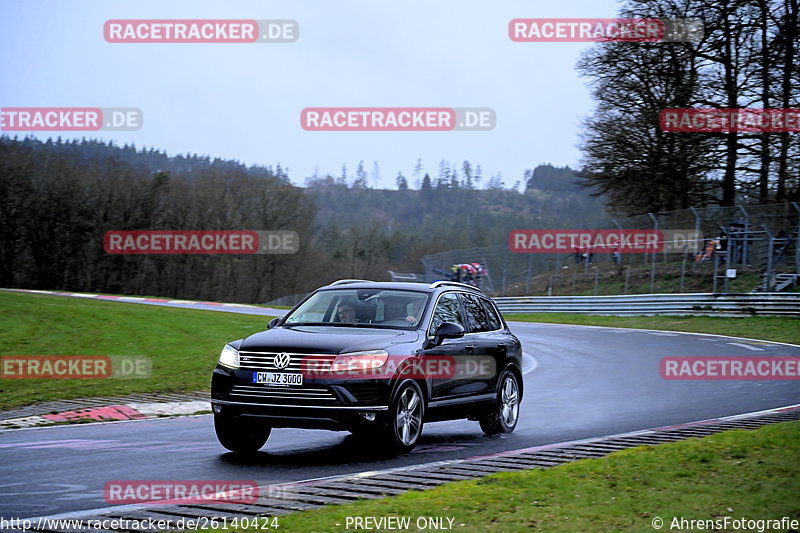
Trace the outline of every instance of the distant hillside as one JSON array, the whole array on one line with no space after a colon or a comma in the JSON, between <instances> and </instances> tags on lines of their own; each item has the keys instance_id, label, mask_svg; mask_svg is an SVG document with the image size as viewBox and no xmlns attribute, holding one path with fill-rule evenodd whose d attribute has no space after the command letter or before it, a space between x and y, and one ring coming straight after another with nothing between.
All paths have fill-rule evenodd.
<instances>
[{"instance_id":1,"label":"distant hillside","mask_svg":"<svg viewBox=\"0 0 800 533\"><path fill-rule=\"evenodd\" d=\"M506 188L496 175L485 186L467 161L460 175L443 163L435 179L425 174L417 191L398 177L398 190L368 189L360 168L356 178L311 178L305 188L296 187L281 166L245 166L238 162L199 156L170 156L157 150L99 142L0 138L0 285L7 286L155 295L248 302L260 302L308 290L342 276L386 279L388 270L419 271L421 256L455 248L504 244L510 229L594 227L607 223L603 202L581 191L571 170L544 165L524 173L525 193ZM268 229L290 229L300 233L301 251L294 256L178 255L107 255L101 245L105 231L138 229Z\"/></svg>"},{"instance_id":2,"label":"distant hillside","mask_svg":"<svg viewBox=\"0 0 800 533\"><path fill-rule=\"evenodd\" d=\"M351 274L356 275L367 266L356 257L385 247L386 267L401 271L419 271L419 259L422 255L451 249L505 244L509 231L516 229L602 227L609 222L602 200L590 196L576 184L577 178L569 168L557 168L546 165L525 173L527 187L525 193L503 188L477 189L465 187L463 181L455 184L452 179L438 180L441 186L435 186L427 175L420 189L379 190L357 187L329 177L309 181L306 190L316 206L315 231L321 247L336 256L357 263ZM369 274L381 275L373 268Z\"/></svg>"}]
</instances>

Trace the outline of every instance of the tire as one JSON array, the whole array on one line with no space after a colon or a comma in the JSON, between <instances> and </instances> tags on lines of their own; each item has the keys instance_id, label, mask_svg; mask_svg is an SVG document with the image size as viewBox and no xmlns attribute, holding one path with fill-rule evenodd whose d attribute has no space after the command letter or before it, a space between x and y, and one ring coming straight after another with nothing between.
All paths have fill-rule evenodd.
<instances>
[{"instance_id":1,"label":"tire","mask_svg":"<svg viewBox=\"0 0 800 533\"><path fill-rule=\"evenodd\" d=\"M519 416L519 407L520 403L519 384L516 375L507 369L502 375L499 381L497 401L490 408L481 414L478 418L481 428L486 435L494 435L504 433L510 433L515 429Z\"/></svg>"},{"instance_id":2,"label":"tire","mask_svg":"<svg viewBox=\"0 0 800 533\"><path fill-rule=\"evenodd\" d=\"M259 422L257 419L249 420L222 414L214 414L214 421L215 432L221 445L232 452L240 454L253 454L263 447L271 434L271 427Z\"/></svg>"},{"instance_id":3,"label":"tire","mask_svg":"<svg viewBox=\"0 0 800 533\"><path fill-rule=\"evenodd\" d=\"M415 447L422 431L425 412L424 397L421 389L417 383L411 380L405 380L399 386L393 402L390 407L387 420L383 429L383 439L388 448L394 453L407 453Z\"/></svg>"}]
</instances>

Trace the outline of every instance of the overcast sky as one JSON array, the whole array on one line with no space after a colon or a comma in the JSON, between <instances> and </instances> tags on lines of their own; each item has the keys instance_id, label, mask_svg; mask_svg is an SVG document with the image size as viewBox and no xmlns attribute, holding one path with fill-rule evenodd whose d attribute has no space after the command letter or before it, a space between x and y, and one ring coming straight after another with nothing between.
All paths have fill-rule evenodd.
<instances>
[{"instance_id":1,"label":"overcast sky","mask_svg":"<svg viewBox=\"0 0 800 533\"><path fill-rule=\"evenodd\" d=\"M417 158L421 158L426 169L435 175L440 159L461 163L465 158L483 167L485 177L500 171L508 185L521 178L524 170L543 163L576 166L580 158L578 147L581 120L593 109L588 89L573 67L587 43L515 43L508 38L507 23L513 18L614 18L619 3L614 0L506 1L495 3L471 0L343 1L318 0L210 2L171 0L125 2L0 0L0 63L4 80L0 87L0 107L138 107L144 114L144 128L134 132L91 132L92 137L166 150L169 154L192 153L239 160L244 163L289 166L291 180L300 185L317 170L339 176L343 162L352 176L360 159L370 173L376 160L381 168L381 187L393 187L398 170L410 177ZM299 23L300 39L290 44L115 44L104 41L102 27L107 19L210 19L293 19ZM300 112L304 107L493 107L498 125L493 131L397 132L309 132L300 127ZM65 139L87 134L61 133ZM41 138L60 134L38 133Z\"/></svg>"}]
</instances>

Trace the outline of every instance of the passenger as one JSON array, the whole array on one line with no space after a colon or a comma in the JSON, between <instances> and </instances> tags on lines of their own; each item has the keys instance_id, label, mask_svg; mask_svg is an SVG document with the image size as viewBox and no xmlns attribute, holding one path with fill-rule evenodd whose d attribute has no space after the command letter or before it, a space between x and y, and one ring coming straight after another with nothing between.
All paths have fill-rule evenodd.
<instances>
[{"instance_id":1,"label":"passenger","mask_svg":"<svg viewBox=\"0 0 800 533\"><path fill-rule=\"evenodd\" d=\"M406 316L405 320L411 324L417 324L421 320L422 316L422 312L424 300L418 299L413 302L413 309L412 314Z\"/></svg>"},{"instance_id":2,"label":"passenger","mask_svg":"<svg viewBox=\"0 0 800 533\"><path fill-rule=\"evenodd\" d=\"M399 302L392 301L385 304L384 315L384 321L402 320L406 320L407 312L407 308L406 304Z\"/></svg>"}]
</instances>

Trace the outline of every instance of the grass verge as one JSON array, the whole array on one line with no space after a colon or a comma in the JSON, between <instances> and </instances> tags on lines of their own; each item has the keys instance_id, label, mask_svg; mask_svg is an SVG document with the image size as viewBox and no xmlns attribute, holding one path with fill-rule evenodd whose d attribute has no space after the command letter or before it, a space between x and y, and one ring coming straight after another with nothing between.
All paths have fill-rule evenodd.
<instances>
[{"instance_id":1,"label":"grass verge","mask_svg":"<svg viewBox=\"0 0 800 533\"><path fill-rule=\"evenodd\" d=\"M800 345L800 319L783 317L690 317L656 316L628 317L586 315L562 313L528 313L526 314L508 314L503 317L508 321L517 321L568 324L645 329L707 333L791 343Z\"/></svg>"},{"instance_id":2,"label":"grass verge","mask_svg":"<svg viewBox=\"0 0 800 533\"><path fill-rule=\"evenodd\" d=\"M223 343L264 329L268 317L190 309L163 307L25 293L0 292L0 306L5 312L0 323L0 355L84 355L149 356L152 362L152 375L149 379L69 380L18 380L0 379L0 409L44 401L89 396L119 395L136 392L171 392L203 390L208 388L211 373ZM540 313L506 315L507 320L589 325L713 333L800 344L800 321L792 318L772 317L619 317Z\"/></svg>"},{"instance_id":3,"label":"grass verge","mask_svg":"<svg viewBox=\"0 0 800 533\"><path fill-rule=\"evenodd\" d=\"M0 409L43 401L95 396L116 395L138 392L171 392L203 390L209 388L211 373L224 343L264 329L269 317L190 309L162 307L97 300L88 301L57 296L0 292L0 306L4 311L0 327L0 355L81 355L148 356L152 362L152 374L149 378L131 379L34 380L0 379Z\"/></svg>"},{"instance_id":4,"label":"grass verge","mask_svg":"<svg viewBox=\"0 0 800 533\"><path fill-rule=\"evenodd\" d=\"M719 528L682 526L681 530L737 531L733 519L800 519L800 462L800 421L766 426L753 431L735 430L706 437L652 447L641 447L614 453L604 458L583 460L548 469L498 474L476 480L453 483L425 491L414 491L395 497L336 506L279 517L280 531L342 531L355 528L354 517L408 517L410 526L399 531L418 531L417 519L428 517L454 518L452 530L466 532L508 532L541 531L550 533L585 532L654 532L654 521L663 520L661 531L677 531L673 519L719 520ZM767 531L787 531L788 527L763 529ZM724 527L725 516L731 520L730 527Z\"/></svg>"}]
</instances>

